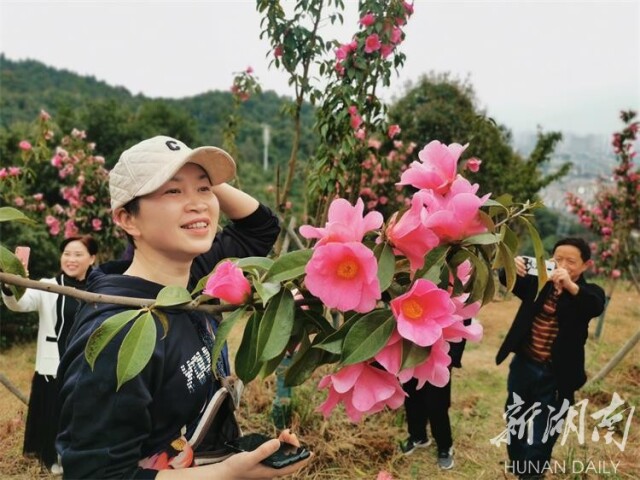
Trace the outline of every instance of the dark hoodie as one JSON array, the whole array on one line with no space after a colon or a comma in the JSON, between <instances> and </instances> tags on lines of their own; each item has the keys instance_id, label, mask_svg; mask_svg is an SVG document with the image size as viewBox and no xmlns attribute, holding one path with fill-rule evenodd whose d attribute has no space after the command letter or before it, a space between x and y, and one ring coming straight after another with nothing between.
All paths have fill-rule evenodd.
<instances>
[{"instance_id":1,"label":"dark hoodie","mask_svg":"<svg viewBox=\"0 0 640 480\"><path fill-rule=\"evenodd\" d=\"M89 337L106 319L128 308L111 304L86 304L79 311L58 371L60 382L61 423L56 445L61 454L65 478L155 478L157 471L138 468L138 461L164 450L168 444L193 427L207 401L217 387L212 375L210 350L207 346L207 331L215 330L216 322L212 317L203 313L176 309L167 311L169 330L163 339L163 326L155 319L156 335L155 346L151 359L141 373L117 390L116 367L119 347L132 326L131 322L116 335L99 355L92 371L83 354ZM228 226L216 237L211 250L194 260L191 270L190 289L202 277L209 273L220 260L231 257L264 256L268 254L279 232L278 220L266 207L262 206L251 215ZM87 291L103 294L154 299L163 286L140 278L122 275L130 262L110 262L94 270L88 280ZM222 374L230 373L225 350L224 361L218 367Z\"/></svg>"}]
</instances>

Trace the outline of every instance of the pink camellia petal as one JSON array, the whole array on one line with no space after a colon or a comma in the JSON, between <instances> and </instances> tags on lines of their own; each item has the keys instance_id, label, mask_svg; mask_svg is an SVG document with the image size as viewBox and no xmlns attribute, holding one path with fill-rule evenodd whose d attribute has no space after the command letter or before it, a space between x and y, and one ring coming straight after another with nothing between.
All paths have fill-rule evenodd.
<instances>
[{"instance_id":1,"label":"pink camellia petal","mask_svg":"<svg viewBox=\"0 0 640 480\"><path fill-rule=\"evenodd\" d=\"M461 321L453 324L447 327L443 328L442 335L444 340L456 343L464 339L475 342L480 341L483 335L483 328L481 324L474 322L467 326Z\"/></svg>"},{"instance_id":2,"label":"pink camellia petal","mask_svg":"<svg viewBox=\"0 0 640 480\"><path fill-rule=\"evenodd\" d=\"M411 185L420 189L430 189L439 194L446 194L449 190L451 185L456 178L457 173L457 163L462 152L467 148L468 144L463 146L456 143L447 146L435 140L428 144L420 151L418 155L420 162L413 162L407 170L401 175L400 185Z\"/></svg>"},{"instance_id":3,"label":"pink camellia petal","mask_svg":"<svg viewBox=\"0 0 640 480\"><path fill-rule=\"evenodd\" d=\"M346 413L352 422L359 422L363 415L379 412L386 407L399 408L403 403L405 395L400 384L394 375L366 363L361 363L345 367L335 374L324 377L319 386L321 388L329 388L329 393L327 400L317 409L327 418L338 403L344 404ZM354 379L354 373L358 373L352 388L346 391L337 391L337 386L343 387ZM349 382L344 382L345 377L349 377ZM347 369L346 373L342 372Z\"/></svg>"},{"instance_id":4,"label":"pink camellia petal","mask_svg":"<svg viewBox=\"0 0 640 480\"><path fill-rule=\"evenodd\" d=\"M338 393L344 393L352 389L360 376L364 368L364 364L360 363L352 365L348 365L332 376L333 386Z\"/></svg>"},{"instance_id":5,"label":"pink camellia petal","mask_svg":"<svg viewBox=\"0 0 640 480\"><path fill-rule=\"evenodd\" d=\"M410 269L413 274L424 265L424 257L430 250L437 246L440 241L438 237L425 225L427 216L427 211L424 206L422 200L422 195L418 192L412 196L410 209L397 221L395 215L390 221L386 231L386 235L390 241L396 252L407 257L410 263Z\"/></svg>"},{"instance_id":6,"label":"pink camellia petal","mask_svg":"<svg viewBox=\"0 0 640 480\"><path fill-rule=\"evenodd\" d=\"M371 311L381 296L380 286L377 275L377 263L373 252L360 242L350 242L348 243L327 243L315 248L312 257L305 268L305 283L310 293L319 298L328 308L335 308L341 311L353 310L357 312L364 313Z\"/></svg>"},{"instance_id":7,"label":"pink camellia petal","mask_svg":"<svg viewBox=\"0 0 640 480\"><path fill-rule=\"evenodd\" d=\"M418 381L417 388L422 388L426 382L438 387L443 387L449 382L450 376L449 366L452 362L448 352L450 348L448 342L441 339L432 345L429 356L426 361L422 364L416 367L414 371L414 376Z\"/></svg>"},{"instance_id":8,"label":"pink camellia petal","mask_svg":"<svg viewBox=\"0 0 640 480\"><path fill-rule=\"evenodd\" d=\"M213 273L209 278L203 291L203 294L220 299L231 304L241 304L246 302L251 293L251 285L244 276L242 270L229 260L225 260L218 265Z\"/></svg>"},{"instance_id":9,"label":"pink camellia petal","mask_svg":"<svg viewBox=\"0 0 640 480\"><path fill-rule=\"evenodd\" d=\"M320 239L315 246L316 248L327 243L336 242L360 242L369 231L380 228L383 222L383 216L378 212L370 212L363 216L364 210L364 203L360 197L354 207L345 199L340 198L333 201L329 207L328 220L324 228L318 228L307 225L300 226L299 233L305 238L316 238Z\"/></svg>"},{"instance_id":10,"label":"pink camellia petal","mask_svg":"<svg viewBox=\"0 0 640 480\"><path fill-rule=\"evenodd\" d=\"M400 369L402 361L402 338L397 331L394 331L387 344L374 358L386 371L393 374L397 374Z\"/></svg>"}]
</instances>

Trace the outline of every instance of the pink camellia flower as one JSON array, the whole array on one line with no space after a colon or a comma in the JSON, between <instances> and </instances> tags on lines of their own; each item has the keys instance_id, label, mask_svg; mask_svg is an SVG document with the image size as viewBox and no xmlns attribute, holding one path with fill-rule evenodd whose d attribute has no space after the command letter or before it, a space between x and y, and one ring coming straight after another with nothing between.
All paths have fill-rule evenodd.
<instances>
[{"instance_id":1,"label":"pink camellia flower","mask_svg":"<svg viewBox=\"0 0 640 480\"><path fill-rule=\"evenodd\" d=\"M363 141L366 137L366 129L362 128L359 128L354 134L355 138L356 138Z\"/></svg>"},{"instance_id":2,"label":"pink camellia flower","mask_svg":"<svg viewBox=\"0 0 640 480\"><path fill-rule=\"evenodd\" d=\"M457 167L457 163L462 152L467 148L468 144L462 146L456 143L447 146L435 140L425 146L418 154L420 162L416 161L412 162L410 166L401 176L400 185L411 185L419 189L431 189L440 194L444 194L448 192L451 185L456 177Z\"/></svg>"},{"instance_id":3,"label":"pink camellia flower","mask_svg":"<svg viewBox=\"0 0 640 480\"><path fill-rule=\"evenodd\" d=\"M100 231L102 228L102 222L100 219L96 218L93 218L91 224L92 222L92 227L94 231Z\"/></svg>"},{"instance_id":4,"label":"pink camellia flower","mask_svg":"<svg viewBox=\"0 0 640 480\"><path fill-rule=\"evenodd\" d=\"M614 279L620 278L621 276L621 272L619 269L615 269L611 271L611 277Z\"/></svg>"},{"instance_id":5,"label":"pink camellia flower","mask_svg":"<svg viewBox=\"0 0 640 480\"><path fill-rule=\"evenodd\" d=\"M385 59L389 57L393 52L395 47L392 45L382 44L380 48L380 53L382 58Z\"/></svg>"},{"instance_id":6,"label":"pink camellia flower","mask_svg":"<svg viewBox=\"0 0 640 480\"><path fill-rule=\"evenodd\" d=\"M347 414L352 422L359 422L363 415L376 413L382 410L387 406L392 409L396 409L403 405L406 394L394 375L365 363L346 366L334 374L323 377L318 386L320 389L329 388L328 398L317 409L325 418L329 417L332 411L339 403L343 403Z\"/></svg>"},{"instance_id":7,"label":"pink camellia flower","mask_svg":"<svg viewBox=\"0 0 640 480\"><path fill-rule=\"evenodd\" d=\"M380 285L377 275L377 263L373 252L360 242L349 242L347 243L328 243L315 247L312 257L305 268L306 277L305 283L310 293L317 297L328 307L343 311L353 310L360 313L365 313L371 311L381 297Z\"/></svg>"},{"instance_id":8,"label":"pink camellia flower","mask_svg":"<svg viewBox=\"0 0 640 480\"><path fill-rule=\"evenodd\" d=\"M361 25L364 27L368 27L372 25L375 21L376 17L373 13L370 12L360 18L359 23Z\"/></svg>"},{"instance_id":9,"label":"pink camellia flower","mask_svg":"<svg viewBox=\"0 0 640 480\"><path fill-rule=\"evenodd\" d=\"M612 230L610 227L606 227L606 226L601 228L601 234L605 236L608 236L612 234Z\"/></svg>"},{"instance_id":10,"label":"pink camellia flower","mask_svg":"<svg viewBox=\"0 0 640 480\"><path fill-rule=\"evenodd\" d=\"M388 134L389 138L393 138L401 132L401 128L396 124L392 124L394 125L389 126L388 130Z\"/></svg>"},{"instance_id":11,"label":"pink camellia flower","mask_svg":"<svg viewBox=\"0 0 640 480\"><path fill-rule=\"evenodd\" d=\"M411 200L411 206L409 210L397 220L398 215L397 213L390 219L389 224L386 230L386 235L394 248L395 252L404 255L409 259L411 272L414 273L424 265L424 257L429 251L438 245L440 241L436 234L431 231L426 225L427 213L422 201L422 194L419 192L414 194Z\"/></svg>"},{"instance_id":12,"label":"pink camellia flower","mask_svg":"<svg viewBox=\"0 0 640 480\"><path fill-rule=\"evenodd\" d=\"M0 179L4 179L4 178L8 177L8 172L7 168L1 168L0 171Z\"/></svg>"},{"instance_id":13,"label":"pink camellia flower","mask_svg":"<svg viewBox=\"0 0 640 480\"><path fill-rule=\"evenodd\" d=\"M26 204L25 203L24 199L20 196L16 196L14 199L14 204L18 207L22 207Z\"/></svg>"},{"instance_id":14,"label":"pink camellia flower","mask_svg":"<svg viewBox=\"0 0 640 480\"><path fill-rule=\"evenodd\" d=\"M16 167L12 166L8 168L8 172L9 176L19 176L21 173L21 169L20 167Z\"/></svg>"},{"instance_id":15,"label":"pink camellia flower","mask_svg":"<svg viewBox=\"0 0 640 480\"><path fill-rule=\"evenodd\" d=\"M376 150L378 150L381 148L382 144L383 143L379 140L372 138L371 137L368 141L368 146Z\"/></svg>"},{"instance_id":16,"label":"pink camellia flower","mask_svg":"<svg viewBox=\"0 0 640 480\"><path fill-rule=\"evenodd\" d=\"M58 219L51 215L47 215L45 219L45 224L49 227L49 231L50 235L55 236L59 235L60 229L60 223Z\"/></svg>"},{"instance_id":17,"label":"pink camellia flower","mask_svg":"<svg viewBox=\"0 0 640 480\"><path fill-rule=\"evenodd\" d=\"M378 34L371 34L366 38L364 51L367 53L372 53L380 49L381 45L381 42L379 38Z\"/></svg>"},{"instance_id":18,"label":"pink camellia flower","mask_svg":"<svg viewBox=\"0 0 640 480\"><path fill-rule=\"evenodd\" d=\"M316 245L316 248L327 243L334 242L360 242L369 231L377 229L383 224L383 216L378 212L370 212L363 216L364 210L364 204L362 199L359 197L354 207L345 199L339 198L330 203L328 214L328 220L324 228L318 228L307 225L300 226L299 233L305 238L309 239L314 238L320 239Z\"/></svg>"},{"instance_id":19,"label":"pink camellia flower","mask_svg":"<svg viewBox=\"0 0 640 480\"><path fill-rule=\"evenodd\" d=\"M250 66L248 66L246 70L247 75L248 74L252 74L254 71L254 69Z\"/></svg>"},{"instance_id":20,"label":"pink camellia flower","mask_svg":"<svg viewBox=\"0 0 640 480\"><path fill-rule=\"evenodd\" d=\"M27 140L23 140L19 142L19 148L24 151L28 151L32 149L32 145Z\"/></svg>"},{"instance_id":21,"label":"pink camellia flower","mask_svg":"<svg viewBox=\"0 0 640 480\"><path fill-rule=\"evenodd\" d=\"M403 6L408 16L412 15L414 12L414 7L413 3L403 2Z\"/></svg>"},{"instance_id":22,"label":"pink camellia flower","mask_svg":"<svg viewBox=\"0 0 640 480\"><path fill-rule=\"evenodd\" d=\"M390 37L390 41L394 44L399 44L402 40L402 29L396 26L394 26L391 31Z\"/></svg>"},{"instance_id":23,"label":"pink camellia flower","mask_svg":"<svg viewBox=\"0 0 640 480\"><path fill-rule=\"evenodd\" d=\"M251 294L251 286L248 280L244 276L242 270L229 260L225 260L216 267L213 273L209 278L203 291L203 294L220 299L230 304L238 305L246 302Z\"/></svg>"},{"instance_id":24,"label":"pink camellia flower","mask_svg":"<svg viewBox=\"0 0 640 480\"><path fill-rule=\"evenodd\" d=\"M65 222L64 238L68 238L73 237L78 235L79 231L78 227L77 226L73 220L70 219Z\"/></svg>"},{"instance_id":25,"label":"pink camellia flower","mask_svg":"<svg viewBox=\"0 0 640 480\"><path fill-rule=\"evenodd\" d=\"M403 337L421 346L431 346L442 336L442 329L461 319L455 312L456 308L447 291L439 289L433 282L423 279L417 279L409 291L391 301L391 309L397 322L398 333Z\"/></svg>"},{"instance_id":26,"label":"pink camellia flower","mask_svg":"<svg viewBox=\"0 0 640 480\"><path fill-rule=\"evenodd\" d=\"M358 130L362 124L363 122L362 118L360 115L356 114L352 114L351 117L350 122L351 128L355 129L353 130Z\"/></svg>"},{"instance_id":27,"label":"pink camellia flower","mask_svg":"<svg viewBox=\"0 0 640 480\"><path fill-rule=\"evenodd\" d=\"M49 120L51 117L49 113L44 110L41 110L40 113L40 119L44 121Z\"/></svg>"},{"instance_id":28,"label":"pink camellia flower","mask_svg":"<svg viewBox=\"0 0 640 480\"><path fill-rule=\"evenodd\" d=\"M41 193L35 193L37 194L33 194L33 196L32 196L34 200L39 202L40 201L43 199L43 194Z\"/></svg>"},{"instance_id":29,"label":"pink camellia flower","mask_svg":"<svg viewBox=\"0 0 640 480\"><path fill-rule=\"evenodd\" d=\"M468 159L465 164L465 168L474 173L478 172L480 168L482 161L474 157L473 157L469 159Z\"/></svg>"}]
</instances>

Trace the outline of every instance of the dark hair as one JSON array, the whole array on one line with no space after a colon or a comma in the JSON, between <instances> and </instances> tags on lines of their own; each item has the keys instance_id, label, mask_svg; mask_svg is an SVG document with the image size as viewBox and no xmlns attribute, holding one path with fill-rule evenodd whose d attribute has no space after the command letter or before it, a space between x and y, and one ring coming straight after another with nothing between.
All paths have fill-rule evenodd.
<instances>
[{"instance_id":1,"label":"dark hair","mask_svg":"<svg viewBox=\"0 0 640 480\"><path fill-rule=\"evenodd\" d=\"M589 246L585 240L581 238L575 237L568 237L557 241L552 250L552 254L556 252L557 247L565 245L573 246L579 250L583 262L587 262L591 257L591 250Z\"/></svg>"},{"instance_id":2,"label":"dark hair","mask_svg":"<svg viewBox=\"0 0 640 480\"><path fill-rule=\"evenodd\" d=\"M135 197L124 205L122 208L129 214L133 216L139 215L140 207L140 197ZM125 233L129 245L135 249L135 243L133 238L126 231ZM132 252L128 253L124 254L132 256Z\"/></svg>"},{"instance_id":3,"label":"dark hair","mask_svg":"<svg viewBox=\"0 0 640 480\"><path fill-rule=\"evenodd\" d=\"M78 241L84 245L88 251L90 255L96 255L98 252L98 244L96 240L92 236L88 235L84 235L80 236L75 236L67 238L60 243L60 252L63 252L68 244L74 241Z\"/></svg>"}]
</instances>

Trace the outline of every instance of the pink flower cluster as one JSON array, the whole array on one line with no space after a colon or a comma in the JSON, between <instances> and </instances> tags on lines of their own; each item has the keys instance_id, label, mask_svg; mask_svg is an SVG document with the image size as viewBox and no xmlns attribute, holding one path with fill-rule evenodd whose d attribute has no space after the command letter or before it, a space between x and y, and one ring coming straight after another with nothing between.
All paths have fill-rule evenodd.
<instances>
[{"instance_id":1,"label":"pink flower cluster","mask_svg":"<svg viewBox=\"0 0 640 480\"><path fill-rule=\"evenodd\" d=\"M364 29L353 37L351 42L340 45L335 51L336 59L335 70L340 76L344 75L347 63L364 54L369 56L379 55L383 60L392 55L397 46L401 44L404 39L404 34L401 27L405 25L408 19L413 13L414 9L413 4L402 2L402 15L395 17L391 14L383 15L376 15L369 11L361 17L358 23Z\"/></svg>"},{"instance_id":2,"label":"pink flower cluster","mask_svg":"<svg viewBox=\"0 0 640 480\"><path fill-rule=\"evenodd\" d=\"M424 257L432 249L443 243L455 242L469 236L485 232L488 228L482 223L479 210L491 194L479 198L476 194L479 186L470 182L457 174L457 164L460 156L467 147L455 143L447 146L434 139L419 152L419 161L412 162L409 168L403 172L398 185L410 185L420 190L412 197L410 209L403 215L395 214L391 219L385 233L397 252L405 256L410 260L412 274L424 266Z\"/></svg>"},{"instance_id":3,"label":"pink flower cluster","mask_svg":"<svg viewBox=\"0 0 640 480\"><path fill-rule=\"evenodd\" d=\"M408 259L412 275L424 265L425 255L438 245L456 241L487 230L480 220L479 209L489 196L476 197L477 187L456 174L458 160L465 147L456 144L445 146L436 141L429 144L419 154L420 162L414 162L403 174L400 184L409 184L420 189L412 198L410 208L402 215L394 215L386 228L382 228L383 218L379 212L364 213L364 202L360 198L354 207L343 199L337 199L330 205L328 221L323 229L305 225L300 228L301 236L310 239L317 239L311 259L305 269L305 284L310 293L317 297L327 306L342 311L369 312L377 306L381 297L375 255L362 241L368 233L381 227L379 242L384 240L383 233L394 248L395 254ZM442 387L449 381L449 343L466 339L478 341L483 333L479 324L464 325L464 320L476 316L481 302L466 304L470 294L452 296L453 288L443 290L430 280L419 278L413 282L408 291L389 301L396 328L387 343L372 360L346 366L334 374L323 378L319 386L330 390L327 399L318 409L326 416L340 403L345 405L346 413L352 421L359 421L363 415L378 412L386 406L396 408L403 403L404 395L401 384L415 377L421 387L426 381ZM406 341L430 350L424 362L412 367L402 369L403 349ZM457 268L456 277L464 285L470 280L472 267L467 260Z\"/></svg>"}]
</instances>

